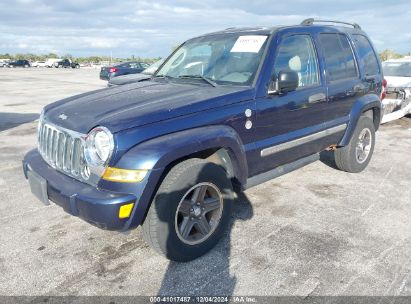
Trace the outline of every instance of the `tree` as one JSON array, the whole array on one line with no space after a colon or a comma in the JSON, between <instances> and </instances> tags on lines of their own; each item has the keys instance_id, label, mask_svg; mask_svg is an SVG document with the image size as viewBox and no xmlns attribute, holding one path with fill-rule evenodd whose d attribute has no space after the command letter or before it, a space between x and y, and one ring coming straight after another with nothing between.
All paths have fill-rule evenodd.
<instances>
[{"instance_id":1,"label":"tree","mask_svg":"<svg viewBox=\"0 0 411 304\"><path fill-rule=\"evenodd\" d=\"M54 53L50 53L45 57L50 58L58 58L60 57L56 54Z\"/></svg>"},{"instance_id":2,"label":"tree","mask_svg":"<svg viewBox=\"0 0 411 304\"><path fill-rule=\"evenodd\" d=\"M397 59L403 57L403 55L396 53L394 50L390 49L385 49L384 51L379 54L381 60L384 61L391 59Z\"/></svg>"}]
</instances>

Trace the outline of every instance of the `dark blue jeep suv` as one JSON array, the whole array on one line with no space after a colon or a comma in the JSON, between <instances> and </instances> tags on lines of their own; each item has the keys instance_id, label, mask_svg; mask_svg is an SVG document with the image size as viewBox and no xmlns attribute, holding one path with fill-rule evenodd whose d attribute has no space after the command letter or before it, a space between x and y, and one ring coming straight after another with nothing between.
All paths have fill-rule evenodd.
<instances>
[{"instance_id":1,"label":"dark blue jeep suv","mask_svg":"<svg viewBox=\"0 0 411 304\"><path fill-rule=\"evenodd\" d=\"M142 224L145 239L156 250L172 260L187 261L202 255L217 243L228 223L234 190L245 189L315 161L322 150L333 150L337 167L348 172L361 172L370 161L375 146L375 131L379 128L384 85L381 64L369 39L358 25L332 21L339 26L308 18L298 26L228 29L188 40L172 53L149 80L118 87L103 89L67 98L46 106L38 123L38 148L27 153L23 161L24 172L33 193L44 203L54 202L69 213L103 229L124 231Z\"/></svg>"}]
</instances>

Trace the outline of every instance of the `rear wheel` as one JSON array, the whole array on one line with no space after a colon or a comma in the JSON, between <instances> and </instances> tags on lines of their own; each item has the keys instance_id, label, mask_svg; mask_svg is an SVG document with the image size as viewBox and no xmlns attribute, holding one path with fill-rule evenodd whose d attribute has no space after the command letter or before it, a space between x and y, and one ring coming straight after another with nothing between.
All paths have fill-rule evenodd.
<instances>
[{"instance_id":1,"label":"rear wheel","mask_svg":"<svg viewBox=\"0 0 411 304\"><path fill-rule=\"evenodd\" d=\"M178 164L171 169L160 186L150 208L143 226L143 231L146 241L157 251L171 260L180 261L190 261L204 254L216 245L223 234L229 220L230 208L233 192L231 183L224 169L216 164L200 159L191 159Z\"/></svg>"},{"instance_id":2,"label":"rear wheel","mask_svg":"<svg viewBox=\"0 0 411 304\"><path fill-rule=\"evenodd\" d=\"M375 144L375 129L373 121L369 117L361 116L359 120L356 128L348 145L344 147L338 148L335 152L335 160L337 167L341 170L348 172L357 173L363 171L367 166L371 159Z\"/></svg>"}]
</instances>

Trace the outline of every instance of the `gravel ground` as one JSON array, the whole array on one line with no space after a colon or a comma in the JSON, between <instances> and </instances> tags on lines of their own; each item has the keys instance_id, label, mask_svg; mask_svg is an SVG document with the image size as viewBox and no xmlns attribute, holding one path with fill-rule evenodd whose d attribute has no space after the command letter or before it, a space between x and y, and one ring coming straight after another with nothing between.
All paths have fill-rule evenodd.
<instances>
[{"instance_id":1,"label":"gravel ground","mask_svg":"<svg viewBox=\"0 0 411 304\"><path fill-rule=\"evenodd\" d=\"M103 231L67 214L57 206L43 206L32 195L22 173L21 160L26 152L35 146L36 120L43 106L53 101L75 94L104 87L106 83L98 79L98 70L89 70L33 69L0 69L0 217L0 295L188 295L293 295L304 296L327 295L411 295L411 157L411 118L406 118L384 125L377 134L377 143L372 161L367 169L359 174L344 173L335 169L329 154L322 155L322 160L286 175L248 190L238 197L234 210L231 227L224 239L210 253L192 262L183 264L169 262L150 249L143 241L140 228L125 234Z\"/></svg>"}]
</instances>

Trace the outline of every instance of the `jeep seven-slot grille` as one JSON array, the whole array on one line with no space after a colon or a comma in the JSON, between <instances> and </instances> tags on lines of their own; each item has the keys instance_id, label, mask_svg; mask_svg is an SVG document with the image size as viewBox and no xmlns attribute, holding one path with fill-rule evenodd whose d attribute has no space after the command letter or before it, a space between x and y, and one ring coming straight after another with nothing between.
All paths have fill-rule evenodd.
<instances>
[{"instance_id":1,"label":"jeep seven-slot grille","mask_svg":"<svg viewBox=\"0 0 411 304\"><path fill-rule=\"evenodd\" d=\"M44 160L51 166L69 175L78 179L84 180L82 173L85 165L84 154L84 136L81 134L45 123L41 123L38 135L38 149Z\"/></svg>"}]
</instances>

